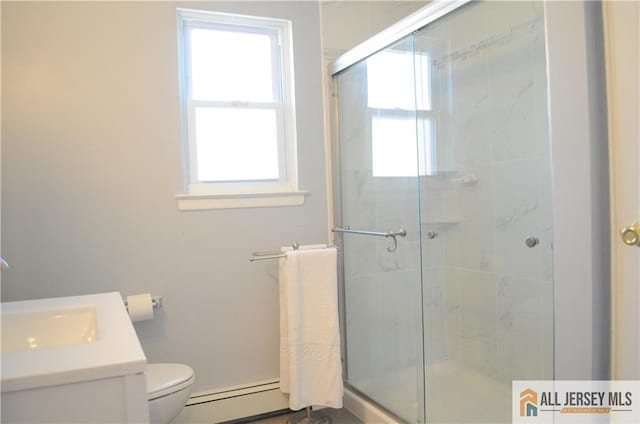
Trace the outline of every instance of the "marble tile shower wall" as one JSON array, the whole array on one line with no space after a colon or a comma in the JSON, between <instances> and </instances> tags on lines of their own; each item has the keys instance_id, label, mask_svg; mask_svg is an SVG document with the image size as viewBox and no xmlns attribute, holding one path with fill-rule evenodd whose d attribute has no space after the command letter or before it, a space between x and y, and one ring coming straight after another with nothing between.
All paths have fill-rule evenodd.
<instances>
[{"instance_id":1,"label":"marble tile shower wall","mask_svg":"<svg viewBox=\"0 0 640 424\"><path fill-rule=\"evenodd\" d=\"M426 177L422 185L423 227L439 234L434 240L424 239L423 257L424 273L426 352L427 366L440 361L453 361L505 384L514 379L552 379L553 356L552 333L553 316L551 242L550 161L546 99L546 80L543 19L539 3L507 2L488 2L471 5L474 9L422 30L417 36L420 46L420 37L443 38L451 41L451 54L439 62L433 81L449 81L450 99L439 99L441 104L452 103L439 122L450 136L437 140L439 152L445 151L452 161L439 177ZM526 247L523 240L530 236L539 237L540 245L532 249Z\"/></svg>"}]
</instances>

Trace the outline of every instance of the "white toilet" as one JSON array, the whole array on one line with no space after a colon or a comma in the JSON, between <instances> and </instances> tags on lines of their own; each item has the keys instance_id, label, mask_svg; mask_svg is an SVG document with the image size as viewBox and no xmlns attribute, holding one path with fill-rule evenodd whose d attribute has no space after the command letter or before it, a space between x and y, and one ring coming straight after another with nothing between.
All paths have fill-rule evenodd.
<instances>
[{"instance_id":1,"label":"white toilet","mask_svg":"<svg viewBox=\"0 0 640 424\"><path fill-rule=\"evenodd\" d=\"M150 422L154 424L168 424L179 414L186 403L190 395L194 381L194 371L187 365L171 363L152 363L147 365L146 377L147 381L147 392L149 407Z\"/></svg>"}]
</instances>

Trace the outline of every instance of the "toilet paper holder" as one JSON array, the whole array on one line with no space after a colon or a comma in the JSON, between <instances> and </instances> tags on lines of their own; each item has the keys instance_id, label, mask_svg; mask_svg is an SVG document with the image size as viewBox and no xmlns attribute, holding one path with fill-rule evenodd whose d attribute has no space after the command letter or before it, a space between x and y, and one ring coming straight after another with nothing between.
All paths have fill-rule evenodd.
<instances>
[{"instance_id":1,"label":"toilet paper holder","mask_svg":"<svg viewBox=\"0 0 640 424\"><path fill-rule=\"evenodd\" d=\"M151 300L153 309L157 309L162 307L163 303L163 300L161 296L152 296ZM128 309L128 303L126 299L126 297L123 301L126 308Z\"/></svg>"}]
</instances>

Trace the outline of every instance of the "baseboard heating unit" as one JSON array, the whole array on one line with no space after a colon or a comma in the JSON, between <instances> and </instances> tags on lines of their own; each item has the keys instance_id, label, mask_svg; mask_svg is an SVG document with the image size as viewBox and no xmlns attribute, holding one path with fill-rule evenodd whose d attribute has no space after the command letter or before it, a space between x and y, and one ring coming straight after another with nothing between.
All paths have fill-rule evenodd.
<instances>
[{"instance_id":1,"label":"baseboard heating unit","mask_svg":"<svg viewBox=\"0 0 640 424\"><path fill-rule=\"evenodd\" d=\"M184 409L173 422L178 423L220 423L270 413L276 411L288 409L288 398L279 390L279 383L277 379L252 383L244 385L198 392L192 394Z\"/></svg>"}]
</instances>

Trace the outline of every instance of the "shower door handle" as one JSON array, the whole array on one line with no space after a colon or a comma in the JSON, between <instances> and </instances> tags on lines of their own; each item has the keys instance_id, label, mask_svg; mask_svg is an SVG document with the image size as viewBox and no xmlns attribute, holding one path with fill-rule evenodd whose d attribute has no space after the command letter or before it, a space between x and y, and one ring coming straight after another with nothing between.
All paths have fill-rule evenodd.
<instances>
[{"instance_id":1,"label":"shower door handle","mask_svg":"<svg viewBox=\"0 0 640 424\"><path fill-rule=\"evenodd\" d=\"M393 239L393 246L387 247L387 251L391 252L395 252L397 250L398 244L396 237L406 237L407 231L402 228L398 231L378 232L379 231L359 230L351 229L350 226L346 226L342 227L336 227L331 230L332 232L357 234L361 235L378 236L389 238Z\"/></svg>"},{"instance_id":2,"label":"shower door handle","mask_svg":"<svg viewBox=\"0 0 640 424\"><path fill-rule=\"evenodd\" d=\"M538 238L534 236L530 236L525 239L525 245L530 248L532 248L539 244L540 242Z\"/></svg>"}]
</instances>

